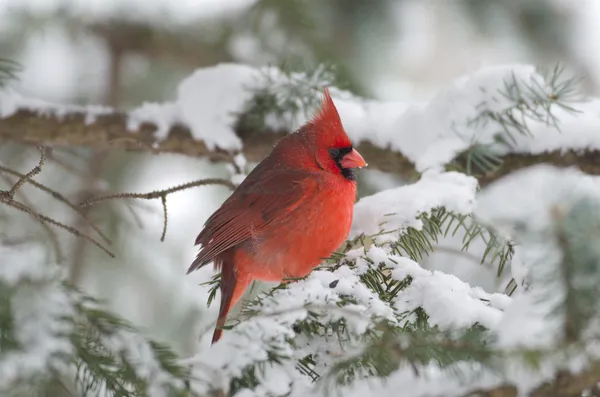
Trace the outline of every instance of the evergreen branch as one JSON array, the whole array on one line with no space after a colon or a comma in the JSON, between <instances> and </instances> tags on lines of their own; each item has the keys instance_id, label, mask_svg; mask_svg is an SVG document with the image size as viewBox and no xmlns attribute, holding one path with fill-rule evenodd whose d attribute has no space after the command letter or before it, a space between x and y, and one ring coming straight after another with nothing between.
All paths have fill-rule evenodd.
<instances>
[{"instance_id":1,"label":"evergreen branch","mask_svg":"<svg viewBox=\"0 0 600 397\"><path fill-rule=\"evenodd\" d=\"M267 120L272 124L274 123L282 129L291 130L293 126L298 124L298 118L307 119L318 109L323 88L335 85L336 81L333 68L325 65L320 65L316 68L296 73L285 66L275 69L262 69L257 83L247 89L254 94L246 103L243 111L239 113L236 129L242 131L268 131Z\"/></svg>"},{"instance_id":2,"label":"evergreen branch","mask_svg":"<svg viewBox=\"0 0 600 397\"><path fill-rule=\"evenodd\" d=\"M205 157L211 160L230 162L235 155L218 150L212 152L200 141L193 138L188 128L181 125L173 126L165 139L159 140L154 136L157 126L150 123L143 123L137 131L127 130L127 115L120 113L98 115L93 123L86 123L87 115L81 112L73 111L60 116L49 113L42 116L38 113L27 110L21 110L7 118L0 119L0 136L10 141L46 145L56 147L88 147L96 149L112 149L152 153L176 153L196 157ZM573 150L559 150L535 155L527 154L507 154L502 156L502 165L494 170L477 176L481 186L485 186L511 172L533 164L546 163L561 167L570 167L576 165L585 172L594 175L600 175L600 167L596 160L600 155L596 150L577 151ZM401 176L409 181L418 179L419 174L410 160L400 152L378 147L366 140L356 145L357 150L369 161L369 167ZM283 130L271 130L261 133L251 130L244 130L240 127L236 132L243 142L243 153L250 162L260 161L267 156L275 143L288 132ZM466 170L465 166L459 165L458 170ZM472 172L477 175L474 165ZM449 164L448 169L454 169ZM54 132L61 131L60 135Z\"/></svg>"},{"instance_id":3,"label":"evergreen branch","mask_svg":"<svg viewBox=\"0 0 600 397\"><path fill-rule=\"evenodd\" d=\"M404 365L410 366L415 373L419 375L419 368L434 363L441 368L451 369L456 363L470 361L482 364L492 365L493 351L488 345L489 336L483 327L475 326L467 329L462 332L449 332L427 326L427 316L423 310L419 309L414 313L418 316L416 321L401 328L396 325L383 322L376 327L378 331L371 334L370 340L361 350L359 354L353 355L349 358L336 363L326 376L326 383L347 384L364 377L387 377Z\"/></svg>"},{"instance_id":4,"label":"evergreen branch","mask_svg":"<svg viewBox=\"0 0 600 397\"><path fill-rule=\"evenodd\" d=\"M423 222L422 230L410 228L400 233L399 241L392 243L396 253L408 255L414 260L418 260L425 254L435 250L435 244L439 236L456 233L463 228L465 232L463 250L467 250L475 237L483 238L490 247L485 253L481 263L487 259L494 263L506 263L512 254L512 247L501 243L497 238L490 238L490 233L468 216L458 215L438 208L418 216ZM358 304L353 296L339 295L335 305L325 307L309 303L298 308L306 312L306 317L293 323L292 327L296 334L296 338L303 336L310 339L332 337L342 346L348 346L355 342L371 344L378 340L381 331L376 329L367 331L364 335L354 335L347 327L345 316L352 316L358 314L351 310L345 311L345 306ZM395 280L390 275L390 269L383 264L375 264L366 255L363 259L370 261L371 265L367 271L360 274L360 281L375 293L382 302L391 304L402 291L411 284L413 278L409 277L402 280ZM261 310L267 299L275 299L278 291L289 287L288 283L283 283L270 291L257 297L243 307L242 314L245 319L266 316L275 316L292 313L294 309L286 306L283 312L270 310L265 313ZM335 265L325 268L332 272L344 264L351 268L355 265L346 260L342 253L361 245L366 248L375 241L375 236L360 236L353 241L349 241L339 254L329 259ZM371 363L360 361L348 366L340 377L346 381L360 376L377 373L382 368L371 368L380 357L373 357ZM309 354L297 359L295 368L313 380L320 379L320 374L315 368L315 356ZM203 284L210 286L208 304L212 302L221 281L219 273ZM248 387L253 387L256 373L252 370L235 379ZM421 310L414 311L421 331L428 328L426 313ZM436 357L441 363L450 353L440 349L435 356L434 352L427 353L430 357ZM405 326L404 331L418 332L410 328L416 326L411 322ZM333 320L328 316L339 311L342 317ZM409 313L398 314L400 320L407 317ZM329 287L335 288L337 283L334 281ZM295 341L289 341L293 346Z\"/></svg>"},{"instance_id":5,"label":"evergreen branch","mask_svg":"<svg viewBox=\"0 0 600 397\"><path fill-rule=\"evenodd\" d=\"M83 178L89 178L89 174L75 167L64 160L58 157L52 149L48 149L47 156L48 160L54 163L68 172L73 174L78 177ZM136 212L133 207L133 203L126 202L126 208L131 215L135 223L138 228L143 229L143 223L140 217ZM84 190L80 191L82 196L92 197L94 192ZM113 190L106 188L108 189L101 189L105 192L110 192L111 194L115 194ZM64 152L76 155L68 150L64 150ZM81 209L79 207L72 205L77 210ZM82 216L84 215L83 212L85 211L81 211ZM83 217L84 221L87 217Z\"/></svg>"},{"instance_id":6,"label":"evergreen branch","mask_svg":"<svg viewBox=\"0 0 600 397\"><path fill-rule=\"evenodd\" d=\"M209 291L207 302L207 307L209 307L216 296L216 294L220 287L221 281L221 272L217 272L219 273L215 273L209 281L199 284L202 285L208 285L210 286Z\"/></svg>"},{"instance_id":7,"label":"evergreen branch","mask_svg":"<svg viewBox=\"0 0 600 397\"><path fill-rule=\"evenodd\" d=\"M163 210L163 218L164 220L163 225L163 229L161 235L160 242L164 242L166 235L168 220L167 204L166 203L167 197L168 196L164 195L160 197L161 201L161 205Z\"/></svg>"},{"instance_id":8,"label":"evergreen branch","mask_svg":"<svg viewBox=\"0 0 600 397\"><path fill-rule=\"evenodd\" d=\"M421 230L409 227L405 230L382 231L375 235L369 236L361 235L346 243L340 250L328 260L335 268L343 264L354 267L344 259L344 253L357 247L365 247L366 252L371 244L377 244L377 236L397 233L400 237L395 241L383 243L390 246L392 253L401 256L407 256L415 262L421 261L424 256L436 251L439 237L454 236L461 230L463 234L461 251L468 251L473 241L480 239L486 247L478 263L497 267L497 276L499 277L503 274L506 264L510 262L514 253L514 247L512 243L501 240L494 231L477 222L472 215L462 215L447 211L443 208L436 208L427 213L422 214L416 217L424 223ZM368 271L361 276L362 281L380 296L382 300L390 302L411 282L407 280L399 281L391 279L388 275L386 267L374 263L366 254L362 258L372 265Z\"/></svg>"},{"instance_id":9,"label":"evergreen branch","mask_svg":"<svg viewBox=\"0 0 600 397\"><path fill-rule=\"evenodd\" d=\"M550 72L540 71L544 79L546 86L542 87L536 79L528 82L519 80L513 73L510 78L504 82L504 88L495 94L509 101L512 105L498 111L489 110L486 103L479 104L483 110L466 123L467 128L479 129L485 127L489 124L493 124L498 131L494 135L495 142L490 144L475 142L462 152L458 154L454 160L447 165L447 170L458 170L477 177L479 179L489 175L493 175L502 167L507 158L498 153L498 147L510 148L516 143L515 134L531 136L529 125L532 122L537 122L560 130L560 119L552 112L557 107L571 113L579 112L570 105L577 97L576 89L577 80L573 78L564 79L564 68L558 65ZM492 103L499 100L492 94L488 101Z\"/></svg>"},{"instance_id":10,"label":"evergreen branch","mask_svg":"<svg viewBox=\"0 0 600 397\"><path fill-rule=\"evenodd\" d=\"M40 152L40 158L37 166L36 166L24 175L20 175L18 181L7 191L0 191L1 194L11 199L13 199L16 192L23 186L25 182L30 181L32 178L40 173L45 160L45 154L44 149L41 145L38 148Z\"/></svg>"},{"instance_id":11,"label":"evergreen branch","mask_svg":"<svg viewBox=\"0 0 600 397\"><path fill-rule=\"evenodd\" d=\"M183 386L189 378L188 370L176 363L177 357L165 346L137 335L138 331L131 325L122 319L100 308L95 300L89 297L82 296L76 304L77 317L75 321L75 329L71 336L72 342L76 349L75 359L76 371L76 381L84 396L103 390L109 391L116 397L147 396L151 388L166 388L171 396L188 396ZM147 354L144 350L138 358L139 353L131 355L127 350L136 347L127 345L132 342L131 335L140 340L142 344L139 348L150 352L158 365L156 368L144 362L136 362L142 357ZM136 368L140 366L147 368L140 371Z\"/></svg>"}]
</instances>

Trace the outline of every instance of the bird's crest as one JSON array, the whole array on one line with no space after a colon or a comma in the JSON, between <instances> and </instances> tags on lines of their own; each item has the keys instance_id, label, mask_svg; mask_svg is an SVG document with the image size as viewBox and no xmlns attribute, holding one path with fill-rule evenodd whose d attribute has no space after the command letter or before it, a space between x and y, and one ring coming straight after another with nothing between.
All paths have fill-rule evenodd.
<instances>
[{"instance_id":1,"label":"bird's crest","mask_svg":"<svg viewBox=\"0 0 600 397\"><path fill-rule=\"evenodd\" d=\"M322 102L320 110L312 120L311 122L315 127L320 136L326 135L329 141L340 146L350 145L350 141L344 129L337 109L333 101L328 88L325 88L324 93L324 98Z\"/></svg>"}]
</instances>

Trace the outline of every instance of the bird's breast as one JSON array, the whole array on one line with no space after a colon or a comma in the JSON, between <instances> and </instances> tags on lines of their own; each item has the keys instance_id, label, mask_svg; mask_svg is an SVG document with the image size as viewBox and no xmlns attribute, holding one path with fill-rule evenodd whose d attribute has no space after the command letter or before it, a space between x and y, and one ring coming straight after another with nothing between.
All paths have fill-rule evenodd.
<instances>
[{"instance_id":1,"label":"bird's breast","mask_svg":"<svg viewBox=\"0 0 600 397\"><path fill-rule=\"evenodd\" d=\"M305 276L324 259L330 256L346 239L351 227L355 195L355 186L350 184L345 190L322 188L314 195L305 199L303 203L278 222L270 225L244 244L241 254L245 263L244 267L251 274L252 278L267 281L280 281L284 278Z\"/></svg>"}]
</instances>

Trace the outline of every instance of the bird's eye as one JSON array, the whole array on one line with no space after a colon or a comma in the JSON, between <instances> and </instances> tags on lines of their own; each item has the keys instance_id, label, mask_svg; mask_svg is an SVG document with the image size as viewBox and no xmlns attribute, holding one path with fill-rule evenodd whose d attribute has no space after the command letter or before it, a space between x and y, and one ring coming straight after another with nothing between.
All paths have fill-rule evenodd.
<instances>
[{"instance_id":1,"label":"bird's eye","mask_svg":"<svg viewBox=\"0 0 600 397\"><path fill-rule=\"evenodd\" d=\"M334 159L338 157L340 153L340 150L338 149L330 149L330 154Z\"/></svg>"}]
</instances>

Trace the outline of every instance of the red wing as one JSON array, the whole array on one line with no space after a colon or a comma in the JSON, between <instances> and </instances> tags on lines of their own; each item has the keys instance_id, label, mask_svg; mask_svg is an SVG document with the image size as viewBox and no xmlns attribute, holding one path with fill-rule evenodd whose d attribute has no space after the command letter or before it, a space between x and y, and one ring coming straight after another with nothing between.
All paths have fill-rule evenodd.
<instances>
[{"instance_id":1,"label":"red wing","mask_svg":"<svg viewBox=\"0 0 600 397\"><path fill-rule=\"evenodd\" d=\"M313 195L319 187L314 175L308 172L294 170L277 172L261 178L256 178L251 174L207 221L204 228L196 239L196 245L201 244L201 250L189 269L188 273L196 270L212 260L221 253L251 238L254 233L263 229L292 211L307 197Z\"/></svg>"}]
</instances>

